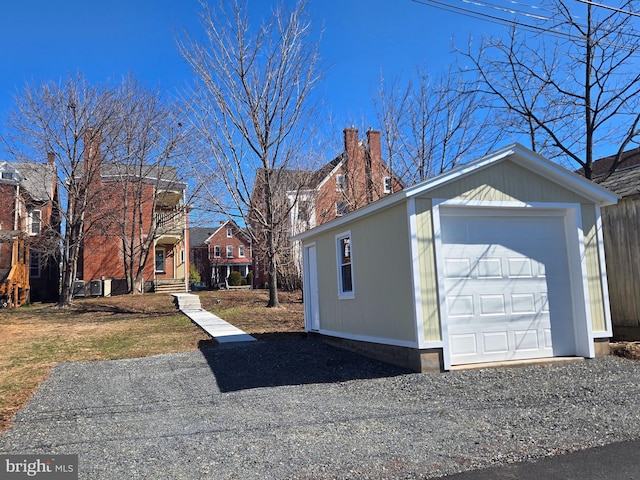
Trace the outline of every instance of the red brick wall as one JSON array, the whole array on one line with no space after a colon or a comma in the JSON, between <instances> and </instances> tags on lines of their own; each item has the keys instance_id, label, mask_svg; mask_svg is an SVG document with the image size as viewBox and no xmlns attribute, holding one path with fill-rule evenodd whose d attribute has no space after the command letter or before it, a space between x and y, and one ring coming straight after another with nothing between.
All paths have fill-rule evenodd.
<instances>
[{"instance_id":1,"label":"red brick wall","mask_svg":"<svg viewBox=\"0 0 640 480\"><path fill-rule=\"evenodd\" d=\"M12 185L0 184L0 204L3 208L0 208L0 221L2 230L13 230L14 228L15 195L16 187Z\"/></svg>"},{"instance_id":2,"label":"red brick wall","mask_svg":"<svg viewBox=\"0 0 640 480\"><path fill-rule=\"evenodd\" d=\"M336 202L341 201L346 201L349 207L349 211L353 211L390 194L384 193L384 177L389 176L388 170L384 167L381 156L380 131L371 130L367 132L368 143L359 143L358 138L358 130L354 128L349 128L344 130L344 143L347 159L322 186L316 197L316 224L320 225L336 218ZM336 177L340 174L345 175L345 191L339 191L336 187ZM401 184L395 180L392 180L394 193L402 189Z\"/></svg>"},{"instance_id":3,"label":"red brick wall","mask_svg":"<svg viewBox=\"0 0 640 480\"><path fill-rule=\"evenodd\" d=\"M132 205L137 201L134 193L126 191L127 185L116 182L102 184L99 191L95 191L87 215L87 223L88 229L85 236L83 252L83 269L82 276L85 281L103 278L125 278L123 249L120 235L123 221L127 232L135 232L135 241L139 243L139 236L140 230L137 225L138 218L133 218ZM148 232L153 218L153 204L154 186L147 184L143 184L143 193L142 198L147 200L142 203L142 232ZM145 280L154 280L154 252L152 251L145 267L143 276Z\"/></svg>"}]
</instances>

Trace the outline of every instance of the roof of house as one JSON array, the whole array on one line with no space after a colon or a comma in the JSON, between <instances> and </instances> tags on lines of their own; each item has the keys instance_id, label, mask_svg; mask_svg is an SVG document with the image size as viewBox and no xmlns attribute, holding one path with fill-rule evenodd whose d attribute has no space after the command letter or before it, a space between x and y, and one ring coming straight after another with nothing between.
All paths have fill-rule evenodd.
<instances>
[{"instance_id":1,"label":"roof of house","mask_svg":"<svg viewBox=\"0 0 640 480\"><path fill-rule=\"evenodd\" d=\"M623 153L622 160L614 173L607 177L606 175L614 161L614 156L606 157L593 162L592 166L593 172L593 180L600 185L609 189L622 197L628 196L640 193L640 148L636 148Z\"/></svg>"},{"instance_id":2,"label":"roof of house","mask_svg":"<svg viewBox=\"0 0 640 480\"><path fill-rule=\"evenodd\" d=\"M8 169L16 171L17 175L16 181L18 181L23 189L36 201L49 201L53 191L54 184L57 180L57 170L54 164L35 162L0 162L0 169Z\"/></svg>"},{"instance_id":3,"label":"roof of house","mask_svg":"<svg viewBox=\"0 0 640 480\"><path fill-rule=\"evenodd\" d=\"M219 227L189 227L189 242L191 247L197 247L206 246L205 242Z\"/></svg>"},{"instance_id":4,"label":"roof of house","mask_svg":"<svg viewBox=\"0 0 640 480\"><path fill-rule=\"evenodd\" d=\"M24 178L21 183L23 187L31 196L34 200L43 201L49 201L54 190L54 183L57 182L57 169L54 164L33 162L16 162L15 166L22 174Z\"/></svg>"},{"instance_id":5,"label":"roof of house","mask_svg":"<svg viewBox=\"0 0 640 480\"><path fill-rule=\"evenodd\" d=\"M302 240L321 232L341 225L354 219L363 217L411 198L423 194L490 166L509 159L513 160L519 165L588 199L602 206L611 205L617 203L619 197L614 193L576 173L570 171L519 144L515 143L471 162L460 165L455 168L369 204L353 212L294 236L293 240Z\"/></svg>"}]
</instances>

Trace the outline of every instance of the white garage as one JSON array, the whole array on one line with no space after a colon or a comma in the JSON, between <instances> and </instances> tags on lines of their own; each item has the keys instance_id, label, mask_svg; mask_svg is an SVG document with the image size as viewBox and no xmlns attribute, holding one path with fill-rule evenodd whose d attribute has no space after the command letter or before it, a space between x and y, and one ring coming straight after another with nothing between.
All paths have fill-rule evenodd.
<instances>
[{"instance_id":1,"label":"white garage","mask_svg":"<svg viewBox=\"0 0 640 480\"><path fill-rule=\"evenodd\" d=\"M448 319L448 332L452 365L481 362L575 355L575 344L571 331L572 309L569 266L563 217L540 212L526 215L521 212L506 216L499 210L442 209L440 219L442 234L442 271ZM550 304L553 304L553 329Z\"/></svg>"},{"instance_id":2,"label":"white garage","mask_svg":"<svg viewBox=\"0 0 640 480\"><path fill-rule=\"evenodd\" d=\"M599 207L617 202L616 195L518 145L511 146L417 185L295 237L303 245L306 329L332 342L418 371L445 370L461 365L576 356L588 358L608 353L608 339L612 335ZM342 275L348 275L350 291L344 292ZM348 256L343 250L348 245Z\"/></svg>"}]
</instances>

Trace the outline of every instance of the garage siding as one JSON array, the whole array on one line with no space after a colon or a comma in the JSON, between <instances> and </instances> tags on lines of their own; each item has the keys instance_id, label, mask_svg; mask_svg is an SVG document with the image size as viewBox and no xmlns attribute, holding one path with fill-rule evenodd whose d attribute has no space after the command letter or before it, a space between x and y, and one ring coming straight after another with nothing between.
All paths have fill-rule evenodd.
<instances>
[{"instance_id":1,"label":"garage siding","mask_svg":"<svg viewBox=\"0 0 640 480\"><path fill-rule=\"evenodd\" d=\"M585 202L584 198L538 175L533 175L531 171L507 160L478 171L472 175L456 179L456 181L435 189L428 194L432 198L442 198L466 200L489 201L555 202L564 203L578 203Z\"/></svg>"},{"instance_id":2,"label":"garage siding","mask_svg":"<svg viewBox=\"0 0 640 480\"><path fill-rule=\"evenodd\" d=\"M409 248L407 244L408 226L406 205L402 203L351 223L347 229L337 228L324 233L317 238L318 258L322 259L318 265L318 276L321 287L319 294L319 303L321 322L320 331L345 333L355 337L366 337L395 340L405 343L417 343L416 334ZM337 289L336 236L348 230L351 234L354 299L339 299Z\"/></svg>"},{"instance_id":3,"label":"garage siding","mask_svg":"<svg viewBox=\"0 0 640 480\"><path fill-rule=\"evenodd\" d=\"M584 237L585 254L587 271L589 298L593 332L603 332L607 330L604 308L604 304L601 277L601 270L598 246L597 228L595 207L590 204L581 204L582 218L582 225Z\"/></svg>"},{"instance_id":4,"label":"garage siding","mask_svg":"<svg viewBox=\"0 0 640 480\"><path fill-rule=\"evenodd\" d=\"M442 341L442 336L440 323L439 306L434 245L432 215L432 201L428 198L417 198L416 205L417 231L420 285L423 331L423 341Z\"/></svg>"}]
</instances>

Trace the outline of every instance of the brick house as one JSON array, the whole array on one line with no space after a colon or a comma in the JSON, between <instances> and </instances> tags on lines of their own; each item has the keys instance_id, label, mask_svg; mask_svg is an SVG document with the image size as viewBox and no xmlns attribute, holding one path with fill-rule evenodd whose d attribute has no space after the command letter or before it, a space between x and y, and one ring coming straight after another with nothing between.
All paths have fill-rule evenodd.
<instances>
[{"instance_id":1,"label":"brick house","mask_svg":"<svg viewBox=\"0 0 640 480\"><path fill-rule=\"evenodd\" d=\"M189 262L191 270L198 274L203 285L207 288L211 288L212 270L211 263L209 259L209 246L206 241L219 227L189 227Z\"/></svg>"},{"instance_id":2,"label":"brick house","mask_svg":"<svg viewBox=\"0 0 640 480\"><path fill-rule=\"evenodd\" d=\"M219 226L204 242L208 247L208 256L211 268L211 285L215 287L226 286L226 282L230 273L234 271L239 272L243 279L247 279L248 275L253 270L252 263L252 247L250 236L232 220L222 221Z\"/></svg>"},{"instance_id":3,"label":"brick house","mask_svg":"<svg viewBox=\"0 0 640 480\"><path fill-rule=\"evenodd\" d=\"M56 246L59 240L60 226L59 195L57 173L53 155L49 155L46 163L30 162L0 162L0 203L9 207L0 209L0 296L3 305L18 306L29 301L56 301L59 293L59 251Z\"/></svg>"},{"instance_id":4,"label":"brick house","mask_svg":"<svg viewBox=\"0 0 640 480\"><path fill-rule=\"evenodd\" d=\"M316 226L323 224L385 197L402 189L403 185L383 160L381 153L381 132L371 129L366 132L366 139L359 139L358 129L351 127L343 130L344 142L344 151L332 160L316 171L287 171L284 177L291 187L286 191L287 201L286 207L290 209L288 230L286 237L296 235ZM298 245L293 245L288 258L281 258L281 272L286 283L293 287L299 286L301 267L301 253ZM268 282L268 274L265 263L257 254L254 260L254 269L256 285L261 286ZM255 183L253 198L254 205L260 205L260 182Z\"/></svg>"},{"instance_id":5,"label":"brick house","mask_svg":"<svg viewBox=\"0 0 640 480\"><path fill-rule=\"evenodd\" d=\"M86 230L78 264L78 278L76 295L113 295L127 293L132 290L140 292L161 291L186 291L188 283L188 213L184 200L186 184L180 181L175 168L152 165L118 165L101 161L99 149L95 158L85 158L85 174L90 170L99 172L89 186L93 190L86 216ZM145 251L147 256L139 283L128 285L126 266L138 269Z\"/></svg>"}]
</instances>

